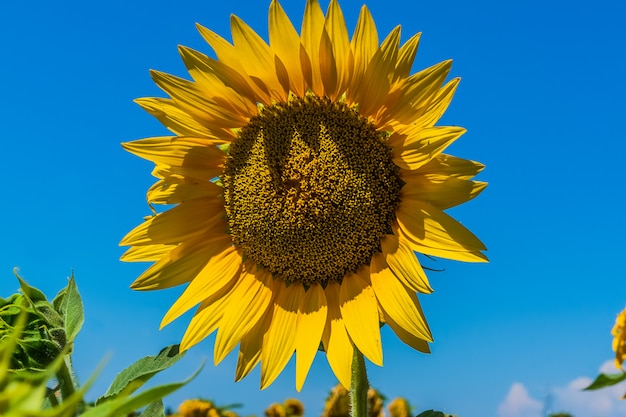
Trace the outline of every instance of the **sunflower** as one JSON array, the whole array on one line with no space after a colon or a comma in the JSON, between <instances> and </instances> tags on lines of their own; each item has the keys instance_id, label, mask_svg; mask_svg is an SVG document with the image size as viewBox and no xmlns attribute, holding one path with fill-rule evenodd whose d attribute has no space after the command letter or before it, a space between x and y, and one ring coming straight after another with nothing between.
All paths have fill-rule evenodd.
<instances>
[{"instance_id":1,"label":"sunflower","mask_svg":"<svg viewBox=\"0 0 626 417\"><path fill-rule=\"evenodd\" d=\"M149 138L122 144L127 151L154 163L157 181L147 192L148 203L175 206L148 218L124 238L120 245L131 246L121 260L155 262L131 286L137 290L155 290L186 284L184 292L165 315L162 327L197 306L180 346L184 351L217 330L213 356L216 365L239 345L236 381L244 377L260 362L262 389L271 384L296 352L296 388L300 391L320 344L339 383L349 388L353 353L356 348L377 366L383 362L379 323L386 323L403 342L425 353L433 339L416 295L433 291L415 253L461 261L485 262L484 245L467 229L443 211L478 196L487 184L471 180L484 165L444 154L445 148L466 132L462 127L434 126L452 100L459 78L445 83L452 61L446 61L410 75L419 40L419 33L401 45L399 25L380 42L370 11L363 5L351 39L337 1L331 0L325 15L317 0L307 0L300 35L296 30L279 3L273 0L269 9L269 45L237 16L231 16L232 43L201 25L198 30L215 52L216 59L182 46L178 49L193 81L152 70L152 79L170 98L141 98L136 102L176 135Z\"/></svg>"},{"instance_id":2,"label":"sunflower","mask_svg":"<svg viewBox=\"0 0 626 417\"><path fill-rule=\"evenodd\" d=\"M621 369L624 361L626 358L626 308L618 314L618 315L611 333L614 338L613 340L612 347L615 354L615 364L616 368Z\"/></svg>"}]
</instances>

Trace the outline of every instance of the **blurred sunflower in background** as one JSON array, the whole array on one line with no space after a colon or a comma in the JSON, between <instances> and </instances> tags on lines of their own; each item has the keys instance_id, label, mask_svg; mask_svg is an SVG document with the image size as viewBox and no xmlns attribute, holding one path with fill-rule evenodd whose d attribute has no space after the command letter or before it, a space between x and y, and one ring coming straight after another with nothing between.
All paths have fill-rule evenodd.
<instances>
[{"instance_id":1,"label":"blurred sunflower in background","mask_svg":"<svg viewBox=\"0 0 626 417\"><path fill-rule=\"evenodd\" d=\"M452 61L446 61L410 75L420 36L416 35L401 45L399 25L380 42L372 16L364 5L350 39L339 3L331 0L325 15L317 0L307 0L300 35L279 4L274 0L269 7L269 45L236 15L231 18L232 44L207 28L197 27L214 51L216 59L182 46L178 49L193 81L154 71L151 77L170 98L143 98L136 101L176 135L155 137L122 144L127 151L155 163L153 174L158 180L147 192L148 203L176 206L152 216L122 239L121 245L131 246L121 259L156 262L131 285L136 290L156 290L187 284L185 291L164 316L162 327L197 306L180 346L184 351L217 330L213 359L217 365L239 344L236 380L243 378L260 362L262 389L271 384L296 352L296 389L302 387L321 341L331 368L343 386L350 387L352 356L356 348L377 366L383 363L379 325L386 322L401 340L419 351L429 352L428 342L433 340L416 295L433 291L414 252L461 261L483 262L485 246L471 232L443 211L478 196L487 184L470 179L484 169L481 164L442 153L466 131L461 127L435 126L449 104L460 79L445 83Z\"/></svg>"},{"instance_id":2,"label":"blurred sunflower in background","mask_svg":"<svg viewBox=\"0 0 626 417\"><path fill-rule=\"evenodd\" d=\"M615 364L616 368L621 369L625 359L626 359L626 308L618 314L614 325L611 332L613 337L612 347L615 354Z\"/></svg>"},{"instance_id":3,"label":"blurred sunflower in background","mask_svg":"<svg viewBox=\"0 0 626 417\"><path fill-rule=\"evenodd\" d=\"M321 417L351 417L353 414L351 409L350 392L340 384L332 388L326 400ZM367 417L385 417L383 406L385 398L380 392L375 389L370 387L367 391ZM394 417L411 417L410 416L391 416Z\"/></svg>"}]
</instances>

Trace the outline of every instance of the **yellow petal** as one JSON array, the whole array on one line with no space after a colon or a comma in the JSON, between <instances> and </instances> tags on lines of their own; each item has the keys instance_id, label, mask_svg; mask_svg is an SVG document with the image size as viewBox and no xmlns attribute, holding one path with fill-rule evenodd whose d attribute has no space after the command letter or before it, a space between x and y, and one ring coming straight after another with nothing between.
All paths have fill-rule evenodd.
<instances>
[{"instance_id":1,"label":"yellow petal","mask_svg":"<svg viewBox=\"0 0 626 417\"><path fill-rule=\"evenodd\" d=\"M465 262L481 263L488 262L488 257L481 252L477 251L471 252L462 252L450 250L430 248L416 243L409 239L407 239L408 245L410 245L412 250L421 253L442 258ZM404 234L403 230L398 233Z\"/></svg>"},{"instance_id":2,"label":"yellow petal","mask_svg":"<svg viewBox=\"0 0 626 417\"><path fill-rule=\"evenodd\" d=\"M338 94L342 94L346 89L350 78L352 74L353 60L349 37L344 17L337 0L331 0L329 4L325 21L325 30L329 37L336 68L336 85L334 91L330 91L329 97L334 100Z\"/></svg>"},{"instance_id":3,"label":"yellow petal","mask_svg":"<svg viewBox=\"0 0 626 417\"><path fill-rule=\"evenodd\" d=\"M321 285L315 284L307 289L303 298L298 314L298 321L295 344L296 354L296 389L300 392L319 347L326 321L328 309L325 292Z\"/></svg>"},{"instance_id":4,"label":"yellow petal","mask_svg":"<svg viewBox=\"0 0 626 417\"><path fill-rule=\"evenodd\" d=\"M151 173L155 177L161 179L176 177L181 177L200 180L210 180L220 175L223 171L223 165L224 159L214 162L216 166L209 168L194 166L192 161L185 165L181 166L175 166L157 163Z\"/></svg>"},{"instance_id":5,"label":"yellow petal","mask_svg":"<svg viewBox=\"0 0 626 417\"><path fill-rule=\"evenodd\" d=\"M189 201L181 204L165 212L158 214L129 232L120 242L120 246L127 246L161 244L176 244L208 233L223 225L223 202L216 198L203 198ZM189 219L196 219L193 223Z\"/></svg>"},{"instance_id":6,"label":"yellow petal","mask_svg":"<svg viewBox=\"0 0 626 417\"><path fill-rule=\"evenodd\" d=\"M399 325L381 308L384 322L389 325L392 330L398 337L402 341L408 345L421 352L426 353L431 353L428 342L412 334Z\"/></svg>"},{"instance_id":7,"label":"yellow petal","mask_svg":"<svg viewBox=\"0 0 626 417\"><path fill-rule=\"evenodd\" d=\"M397 85L389 94L385 103L385 108L379 122L383 124L390 123L400 123L406 125L413 125L414 120L424 113L430 103L439 90L450 70L453 61L447 60L414 74Z\"/></svg>"},{"instance_id":8,"label":"yellow petal","mask_svg":"<svg viewBox=\"0 0 626 417\"><path fill-rule=\"evenodd\" d=\"M393 162L401 168L409 170L416 170L427 163L440 154L452 143L465 133L466 129L459 127L436 126L436 127L427 128L414 132L411 136L406 136L393 133L389 140L389 144L393 147L392 154Z\"/></svg>"},{"instance_id":9,"label":"yellow petal","mask_svg":"<svg viewBox=\"0 0 626 417\"><path fill-rule=\"evenodd\" d=\"M121 144L123 148L129 152L162 166L165 170L180 176L204 180L210 180L222 172L226 155L216 146L214 141L200 138L180 137L154 137Z\"/></svg>"},{"instance_id":10,"label":"yellow petal","mask_svg":"<svg viewBox=\"0 0 626 417\"><path fill-rule=\"evenodd\" d=\"M410 196L415 199L425 201L434 206L442 210L462 204L474 198L486 188L487 183L456 178L444 175L430 174L425 175L406 175L401 177L406 184L402 189L403 196Z\"/></svg>"},{"instance_id":11,"label":"yellow petal","mask_svg":"<svg viewBox=\"0 0 626 417\"><path fill-rule=\"evenodd\" d=\"M322 36L320 44L319 59L321 76L324 89L324 95L333 99L336 97L338 80L336 61L331 40L328 33L325 28L322 33Z\"/></svg>"},{"instance_id":12,"label":"yellow petal","mask_svg":"<svg viewBox=\"0 0 626 417\"><path fill-rule=\"evenodd\" d=\"M328 314L326 324L322 338L326 356L331 368L341 384L347 389L350 389L351 379L351 368L354 346L348 335L347 331L343 322L339 305L340 299L340 284L334 281L330 281L325 289L328 306Z\"/></svg>"},{"instance_id":13,"label":"yellow petal","mask_svg":"<svg viewBox=\"0 0 626 417\"><path fill-rule=\"evenodd\" d=\"M213 131L196 120L189 114L179 108L173 100L162 98L141 98L134 101L150 114L155 117L167 128L177 135L186 136L213 136ZM231 138L220 138L223 143L229 142Z\"/></svg>"},{"instance_id":14,"label":"yellow petal","mask_svg":"<svg viewBox=\"0 0 626 417\"><path fill-rule=\"evenodd\" d=\"M157 71L151 70L150 73L155 83L164 91L171 96L179 107L190 115L204 125L226 128L234 128L243 126L248 120L245 116L223 106L223 103L219 103L208 97L204 91L196 84L178 77Z\"/></svg>"},{"instance_id":15,"label":"yellow petal","mask_svg":"<svg viewBox=\"0 0 626 417\"><path fill-rule=\"evenodd\" d=\"M217 335L214 350L214 361L216 365L224 359L240 341L242 337L254 327L264 315L271 303L274 287L270 273L264 270L257 270L255 274L252 269L257 268L251 263L247 263L229 296L233 302L226 306L223 315Z\"/></svg>"},{"instance_id":16,"label":"yellow petal","mask_svg":"<svg viewBox=\"0 0 626 417\"><path fill-rule=\"evenodd\" d=\"M244 66L240 60L240 53L233 45L211 30L200 25L197 25L197 29L205 40L213 49L218 59L222 66L219 72L225 75L229 75L233 80L245 81L245 85L249 86L254 92L255 100L266 105L271 103L269 92L264 86L251 80ZM236 91L242 92L238 88Z\"/></svg>"},{"instance_id":17,"label":"yellow petal","mask_svg":"<svg viewBox=\"0 0 626 417\"><path fill-rule=\"evenodd\" d=\"M423 201L410 199L410 196L401 202L396 211L397 219L401 232L416 251L430 255L444 257L456 260L478 262L486 260L486 257L479 252L486 249L485 245L471 232L447 214ZM477 259L479 255L483 257Z\"/></svg>"},{"instance_id":18,"label":"yellow petal","mask_svg":"<svg viewBox=\"0 0 626 417\"><path fill-rule=\"evenodd\" d=\"M241 82L236 82L222 72L218 70L219 66L215 65L215 61L201 53L183 46L179 46L179 52L191 76L208 96L217 103L227 108L232 112L238 113L243 115L256 113L256 102L251 102L251 90L248 85ZM240 89L233 89L233 83L238 87L242 87L242 95L239 94Z\"/></svg>"},{"instance_id":19,"label":"yellow petal","mask_svg":"<svg viewBox=\"0 0 626 417\"><path fill-rule=\"evenodd\" d=\"M391 86L390 79L396 64L400 34L400 27L396 27L388 36L369 62L361 83L347 97L354 102L359 103L359 113L364 116L376 116L384 102L386 101Z\"/></svg>"},{"instance_id":20,"label":"yellow petal","mask_svg":"<svg viewBox=\"0 0 626 417\"><path fill-rule=\"evenodd\" d=\"M147 202L157 204L176 204L191 200L208 197L216 197L223 192L221 187L209 181L204 181L193 179L169 177L169 178L160 180L153 185L147 192Z\"/></svg>"},{"instance_id":21,"label":"yellow petal","mask_svg":"<svg viewBox=\"0 0 626 417\"><path fill-rule=\"evenodd\" d=\"M383 366L382 346L380 336L380 328L378 310L378 304L373 289L369 283L357 274L350 274L343 278L340 290L340 305L341 315L346 328L351 339L359 350L371 361L376 365Z\"/></svg>"},{"instance_id":22,"label":"yellow petal","mask_svg":"<svg viewBox=\"0 0 626 417\"><path fill-rule=\"evenodd\" d=\"M385 261L398 279L408 288L415 292L427 293L432 293L433 291L429 283L426 275L414 253L406 243L404 238L396 235L385 235L381 241L382 251Z\"/></svg>"},{"instance_id":23,"label":"yellow petal","mask_svg":"<svg viewBox=\"0 0 626 417\"><path fill-rule=\"evenodd\" d=\"M233 244L229 235L224 234L208 238L204 236L188 241L184 242L171 251L164 257L149 268L136 279L131 286L132 289L139 290L152 290L168 288L186 283L194 279L199 272L205 267L211 258L229 248Z\"/></svg>"},{"instance_id":24,"label":"yellow petal","mask_svg":"<svg viewBox=\"0 0 626 417\"><path fill-rule=\"evenodd\" d=\"M239 72L243 73L239 57L237 52L233 45L219 35L207 28L199 24L196 24L197 29L206 42L212 47L219 61L220 61Z\"/></svg>"},{"instance_id":25,"label":"yellow petal","mask_svg":"<svg viewBox=\"0 0 626 417\"><path fill-rule=\"evenodd\" d=\"M134 246L130 248L124 253L120 259L125 262L154 262L159 260L178 245L166 245L158 244L156 245L138 246Z\"/></svg>"},{"instance_id":26,"label":"yellow petal","mask_svg":"<svg viewBox=\"0 0 626 417\"><path fill-rule=\"evenodd\" d=\"M224 307L229 304L237 301L232 299L226 294L216 293L201 303L201 304L191 320L183 337L180 346L181 351L185 351L201 341L217 329L223 314Z\"/></svg>"},{"instance_id":27,"label":"yellow petal","mask_svg":"<svg viewBox=\"0 0 626 417\"><path fill-rule=\"evenodd\" d=\"M242 337L240 345L236 370L235 381L238 381L245 377L259 362L261 358L261 353L264 335L267 331L271 322L273 313L273 309L268 309L263 317L247 334Z\"/></svg>"},{"instance_id":28,"label":"yellow petal","mask_svg":"<svg viewBox=\"0 0 626 417\"><path fill-rule=\"evenodd\" d=\"M261 354L261 389L268 387L276 378L284 368L293 354L295 349L295 345L298 321L298 314L300 306L304 297L304 286L300 283L292 283L288 286L282 284L274 301L274 308L272 320L268 330L265 334L263 340L263 346Z\"/></svg>"},{"instance_id":29,"label":"yellow petal","mask_svg":"<svg viewBox=\"0 0 626 417\"><path fill-rule=\"evenodd\" d=\"M312 91L313 80L312 65L311 61L302 43L300 46L299 59L305 85L305 89ZM320 84L321 86L321 79Z\"/></svg>"},{"instance_id":30,"label":"yellow petal","mask_svg":"<svg viewBox=\"0 0 626 417\"><path fill-rule=\"evenodd\" d=\"M161 323L162 328L196 305L218 293L225 293L230 290L239 277L241 270L241 255L234 247L231 247L212 257L206 265L190 283L182 294L172 306L166 314Z\"/></svg>"},{"instance_id":31,"label":"yellow petal","mask_svg":"<svg viewBox=\"0 0 626 417\"><path fill-rule=\"evenodd\" d=\"M393 83L408 77L416 55L421 33L418 33L414 35L400 48L396 66L392 82Z\"/></svg>"},{"instance_id":32,"label":"yellow petal","mask_svg":"<svg viewBox=\"0 0 626 417\"><path fill-rule=\"evenodd\" d=\"M410 125L418 128L434 126L444 114L448 107L455 93L457 87L460 81L460 78L455 78L444 85L436 94L432 99L428 106L421 112L422 114Z\"/></svg>"},{"instance_id":33,"label":"yellow petal","mask_svg":"<svg viewBox=\"0 0 626 417\"><path fill-rule=\"evenodd\" d=\"M382 254L378 253L372 257L370 275L371 282L378 301L383 310L403 329L416 337L432 342L432 336L421 310L416 295L406 288L394 275L386 264Z\"/></svg>"},{"instance_id":34,"label":"yellow petal","mask_svg":"<svg viewBox=\"0 0 626 417\"><path fill-rule=\"evenodd\" d=\"M257 34L244 22L236 16L231 15L231 28L234 46L240 55L240 61L246 69L247 74L263 82L267 87L272 97L276 100L285 101L288 93L281 84L276 75L275 59L272 51L262 38Z\"/></svg>"},{"instance_id":35,"label":"yellow petal","mask_svg":"<svg viewBox=\"0 0 626 417\"><path fill-rule=\"evenodd\" d=\"M393 66L387 74L390 77L397 62L397 54L399 45L399 41L401 33L401 27L402 26L398 25L388 34L381 44L380 49L383 50L384 54L393 58L391 59Z\"/></svg>"},{"instance_id":36,"label":"yellow petal","mask_svg":"<svg viewBox=\"0 0 626 417\"><path fill-rule=\"evenodd\" d=\"M303 74L309 69L304 64L308 62L311 74L310 85L310 89L319 96L323 96L324 92L322 82L319 59L320 53L320 44L324 27L324 15L317 0L307 0L302 24L301 35L302 44L308 60L302 58L301 52L301 60L303 67Z\"/></svg>"},{"instance_id":37,"label":"yellow petal","mask_svg":"<svg viewBox=\"0 0 626 417\"><path fill-rule=\"evenodd\" d=\"M223 84L239 94L246 104L247 109L251 115L257 114L257 108L256 104L259 100L258 90L255 90L253 81L243 72L239 66L235 68L228 65L224 62L216 60L191 49L185 48L185 51L195 59L198 64L215 76L220 79ZM235 48L224 40L224 42L231 51ZM203 28L199 26L201 33ZM266 92L262 93L267 96ZM240 68L238 71L236 68Z\"/></svg>"},{"instance_id":38,"label":"yellow petal","mask_svg":"<svg viewBox=\"0 0 626 417\"><path fill-rule=\"evenodd\" d=\"M306 90L302 70L299 59L300 49L301 45L299 35L281 6L277 0L272 0L269 13L269 35L270 47L278 56L284 64L289 75L290 87L293 92L299 96L303 96Z\"/></svg>"},{"instance_id":39,"label":"yellow petal","mask_svg":"<svg viewBox=\"0 0 626 417\"><path fill-rule=\"evenodd\" d=\"M348 90L353 90L359 86L371 59L378 49L378 37L375 23L367 7L363 4L360 13L352 39L351 43L351 47L354 57L354 71Z\"/></svg>"},{"instance_id":40,"label":"yellow petal","mask_svg":"<svg viewBox=\"0 0 626 417\"><path fill-rule=\"evenodd\" d=\"M473 161L460 158L445 154L440 154L415 172L415 175L438 175L463 179L471 179L485 168L483 164ZM400 169L400 174L403 179L408 176L409 181L413 172Z\"/></svg>"}]
</instances>

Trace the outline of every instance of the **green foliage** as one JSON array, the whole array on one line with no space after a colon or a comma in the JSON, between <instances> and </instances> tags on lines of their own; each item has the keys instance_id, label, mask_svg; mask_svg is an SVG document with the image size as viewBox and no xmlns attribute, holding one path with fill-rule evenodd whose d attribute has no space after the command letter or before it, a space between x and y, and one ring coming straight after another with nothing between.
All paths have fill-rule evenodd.
<instances>
[{"instance_id":1,"label":"green foliage","mask_svg":"<svg viewBox=\"0 0 626 417\"><path fill-rule=\"evenodd\" d=\"M115 379L105 394L95 402L100 403L123 392L127 393L131 393L140 387L157 373L168 368L179 360L182 356L179 352L178 345L173 345L163 349L157 356L149 356L141 359L117 375Z\"/></svg>"},{"instance_id":2,"label":"green foliage","mask_svg":"<svg viewBox=\"0 0 626 417\"><path fill-rule=\"evenodd\" d=\"M60 313L63 318L63 324L69 342L73 342L76 336L82 327L84 320L84 316L82 300L78 291L74 278L72 274L67 287L64 288L57 294L52 303L55 309Z\"/></svg>"},{"instance_id":3,"label":"green foliage","mask_svg":"<svg viewBox=\"0 0 626 417\"><path fill-rule=\"evenodd\" d=\"M67 286L50 302L40 290L27 284L21 277L17 276L20 286L20 293L11 295L8 299L0 298L0 417L108 417L127 416L139 409L145 408L139 417L165 417L162 398L180 388L196 376L200 369L186 381L164 384L139 390L155 375L176 363L182 356L177 345L166 347L156 355L143 358L135 362L118 374L104 394L93 404L87 404L83 397L94 380L94 375L81 387L78 383L72 369L71 354L74 350L74 342L84 322L83 303L73 276L69 278ZM416 417L453 417L441 412L428 410ZM610 383L600 381L597 387L611 385L626 378L624 373L618 381L612 376L604 376ZM237 416L225 407L214 407L218 415ZM380 399L380 408L384 399L378 392L375 397Z\"/></svg>"},{"instance_id":4,"label":"green foliage","mask_svg":"<svg viewBox=\"0 0 626 417\"><path fill-rule=\"evenodd\" d=\"M626 371L621 373L613 374L602 374L598 375L594 381L588 386L583 390L594 390L614 385L623 381L626 380Z\"/></svg>"},{"instance_id":5,"label":"green foliage","mask_svg":"<svg viewBox=\"0 0 626 417\"><path fill-rule=\"evenodd\" d=\"M454 416L437 411L432 410L428 410L419 414L417 417L454 417Z\"/></svg>"},{"instance_id":6,"label":"green foliage","mask_svg":"<svg viewBox=\"0 0 626 417\"><path fill-rule=\"evenodd\" d=\"M84 322L83 304L73 275L67 284L50 303L41 291L29 285L18 275L21 293L11 295L8 299L0 298L0 417L67 417L80 415L86 417L104 417L125 416L141 408L146 407L142 417L160 417L165 416L161 399L184 385L198 374L199 370L188 381L159 385L136 393L150 378L172 365L182 357L177 345L165 348L157 355L141 359L130 366L117 376L106 393L100 397L94 406L87 405L84 400L84 394L94 380L93 376L83 387L79 386L72 369L71 354L74 348L74 341Z\"/></svg>"},{"instance_id":7,"label":"green foliage","mask_svg":"<svg viewBox=\"0 0 626 417\"><path fill-rule=\"evenodd\" d=\"M160 402L163 397L170 394L183 386L196 376L199 370L187 380L182 382L166 384L153 387L132 396L123 392L116 396L112 397L105 401L97 404L97 406L86 411L80 417L103 417L124 416L143 407L148 406L156 402Z\"/></svg>"},{"instance_id":8,"label":"green foliage","mask_svg":"<svg viewBox=\"0 0 626 417\"><path fill-rule=\"evenodd\" d=\"M145 409L140 415L140 417L160 417L165 415L165 409L164 411L163 401L159 400L152 403L147 407Z\"/></svg>"},{"instance_id":9,"label":"green foliage","mask_svg":"<svg viewBox=\"0 0 626 417\"><path fill-rule=\"evenodd\" d=\"M4 340L14 332L18 320L24 313L26 317L24 327L20 329L20 336L14 349L11 359L11 369L19 370L41 371L53 362L70 343L70 349L73 340L68 340L63 323L63 316L47 300L41 291L29 285L17 275L20 284L21 294L14 294L8 299L0 299L0 340Z\"/></svg>"},{"instance_id":10,"label":"green foliage","mask_svg":"<svg viewBox=\"0 0 626 417\"><path fill-rule=\"evenodd\" d=\"M74 416L76 409L84 394L83 390L76 391L66 397L63 403L59 404L54 395L49 399L50 391L47 386L48 381L55 376L56 371L61 367L64 360L63 355L59 355L46 369L36 371L21 369L14 369L14 355L20 346L20 339L27 324L28 311L24 311L15 319L15 326L12 332L4 334L0 342L0 415L7 417L36 417L40 416L57 417ZM55 406L51 406L51 398Z\"/></svg>"}]
</instances>

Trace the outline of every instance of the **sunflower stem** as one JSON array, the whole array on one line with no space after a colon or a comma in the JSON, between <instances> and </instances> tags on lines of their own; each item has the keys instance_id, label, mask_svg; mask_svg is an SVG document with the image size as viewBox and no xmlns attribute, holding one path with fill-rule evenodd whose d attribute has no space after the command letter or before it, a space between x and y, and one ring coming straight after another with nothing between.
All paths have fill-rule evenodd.
<instances>
[{"instance_id":1,"label":"sunflower stem","mask_svg":"<svg viewBox=\"0 0 626 417\"><path fill-rule=\"evenodd\" d=\"M367 394L369 386L363 354L355 347L352 362L352 378L350 390L351 412L351 417L367 417Z\"/></svg>"},{"instance_id":2,"label":"sunflower stem","mask_svg":"<svg viewBox=\"0 0 626 417\"><path fill-rule=\"evenodd\" d=\"M65 355L64 359L59 370L57 371L56 376L60 386L61 396L64 401L74 394L76 388L75 383L71 361L69 355Z\"/></svg>"}]
</instances>

